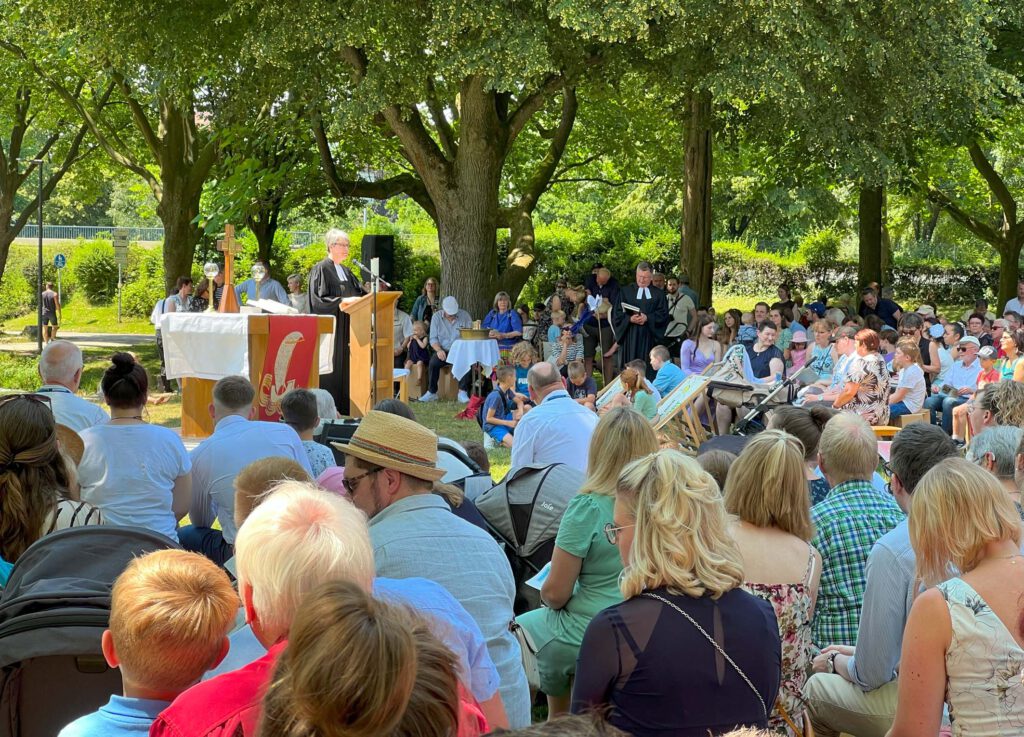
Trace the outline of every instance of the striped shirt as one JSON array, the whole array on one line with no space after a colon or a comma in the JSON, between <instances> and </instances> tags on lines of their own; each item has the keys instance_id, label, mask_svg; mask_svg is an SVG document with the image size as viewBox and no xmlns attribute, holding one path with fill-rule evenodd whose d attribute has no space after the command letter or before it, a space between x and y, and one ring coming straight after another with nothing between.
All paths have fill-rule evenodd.
<instances>
[{"instance_id":1,"label":"striped shirt","mask_svg":"<svg viewBox=\"0 0 1024 737\"><path fill-rule=\"evenodd\" d=\"M868 556L875 543L904 519L904 514L891 497L884 497L876 492L868 480L851 480L835 486L826 499L812 508L812 519L816 532L812 544L822 555L823 567L813 626L813 638L816 645L823 647L832 644L855 645L865 589L865 567Z\"/></svg>"}]
</instances>

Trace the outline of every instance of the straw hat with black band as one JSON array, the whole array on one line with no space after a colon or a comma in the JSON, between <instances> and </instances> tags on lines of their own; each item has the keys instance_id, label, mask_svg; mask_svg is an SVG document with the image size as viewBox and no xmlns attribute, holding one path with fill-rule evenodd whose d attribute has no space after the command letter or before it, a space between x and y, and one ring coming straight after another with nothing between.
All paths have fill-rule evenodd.
<instances>
[{"instance_id":1,"label":"straw hat with black band","mask_svg":"<svg viewBox=\"0 0 1024 737\"><path fill-rule=\"evenodd\" d=\"M384 412L372 410L365 415L356 431L347 442L332 443L338 450L363 462L383 468L396 470L406 475L426 481L437 481L445 474L444 469L437 468L437 437L434 432L415 422L399 416Z\"/></svg>"}]
</instances>

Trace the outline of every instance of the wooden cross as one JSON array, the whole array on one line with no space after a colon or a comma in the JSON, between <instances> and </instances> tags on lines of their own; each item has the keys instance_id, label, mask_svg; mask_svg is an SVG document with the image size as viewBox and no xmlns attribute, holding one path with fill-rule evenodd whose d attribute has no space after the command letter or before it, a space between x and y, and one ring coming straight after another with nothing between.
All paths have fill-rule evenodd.
<instances>
[{"instance_id":1,"label":"wooden cross","mask_svg":"<svg viewBox=\"0 0 1024 737\"><path fill-rule=\"evenodd\" d=\"M224 238L217 241L217 249L224 253L224 284L219 308L219 312L239 312L238 302L234 292L233 275L233 260L235 255L241 252L242 244L235 239L235 231L233 225L226 223Z\"/></svg>"}]
</instances>

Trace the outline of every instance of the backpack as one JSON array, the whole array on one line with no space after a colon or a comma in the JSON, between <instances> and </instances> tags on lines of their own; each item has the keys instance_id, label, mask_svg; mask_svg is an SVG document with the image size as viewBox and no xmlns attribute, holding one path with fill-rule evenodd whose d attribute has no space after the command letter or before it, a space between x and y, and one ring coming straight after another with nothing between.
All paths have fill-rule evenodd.
<instances>
[{"instance_id":1,"label":"backpack","mask_svg":"<svg viewBox=\"0 0 1024 737\"><path fill-rule=\"evenodd\" d=\"M524 582L541 570L551 559L560 522L570 500L575 497L585 480L584 473L564 464L557 463L549 465L526 465L512 471L500 482L476 497L475 504L495 535L503 542L515 577L517 590L516 607L517 614L527 610L532 602L539 604L539 593Z\"/></svg>"},{"instance_id":2,"label":"backpack","mask_svg":"<svg viewBox=\"0 0 1024 737\"><path fill-rule=\"evenodd\" d=\"M101 635L109 624L112 584L134 557L158 550L177 547L169 538L138 527L88 526L57 531L38 540L18 558L5 588L0 593L0 734L4 737L52 737L70 722L103 706L112 694L122 693L120 670L108 668L101 651Z\"/></svg>"},{"instance_id":3,"label":"backpack","mask_svg":"<svg viewBox=\"0 0 1024 737\"><path fill-rule=\"evenodd\" d=\"M479 426L482 428L485 420L484 413L484 409L486 405L486 401L485 401L480 403L480 404L476 411L475 416ZM499 394L503 415L507 415L511 410L507 402L504 392L499 389L495 389Z\"/></svg>"}]
</instances>

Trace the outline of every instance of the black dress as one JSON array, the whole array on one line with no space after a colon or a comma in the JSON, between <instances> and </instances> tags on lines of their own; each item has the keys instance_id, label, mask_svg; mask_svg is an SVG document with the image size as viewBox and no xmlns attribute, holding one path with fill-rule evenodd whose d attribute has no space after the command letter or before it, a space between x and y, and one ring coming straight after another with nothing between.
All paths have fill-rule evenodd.
<instances>
[{"instance_id":1,"label":"black dress","mask_svg":"<svg viewBox=\"0 0 1024 737\"><path fill-rule=\"evenodd\" d=\"M342 299L364 295L364 291L357 281L353 273L345 266L340 267L347 278L343 281L338 275L338 269L330 258L326 258L314 265L310 273L308 283L308 292L311 312L315 314L332 315L336 318L334 361L333 372L320 375L320 388L327 390L333 396L338 411L345 415L350 414L349 397L349 358L348 354L349 332L349 319L347 314L339 309Z\"/></svg>"},{"instance_id":2,"label":"black dress","mask_svg":"<svg viewBox=\"0 0 1024 737\"><path fill-rule=\"evenodd\" d=\"M639 595L599 613L588 626L580 650L572 696L572 712L577 714L595 710L606 713L609 723L635 737L704 737L723 734L742 726L767 729L767 718L762 704L748 684L687 618L662 602ZM753 684L771 715L781 679L781 642L772 605L738 588L714 600L708 596L698 599L657 589L651 592L666 598L692 617L723 648Z\"/></svg>"}]
</instances>

